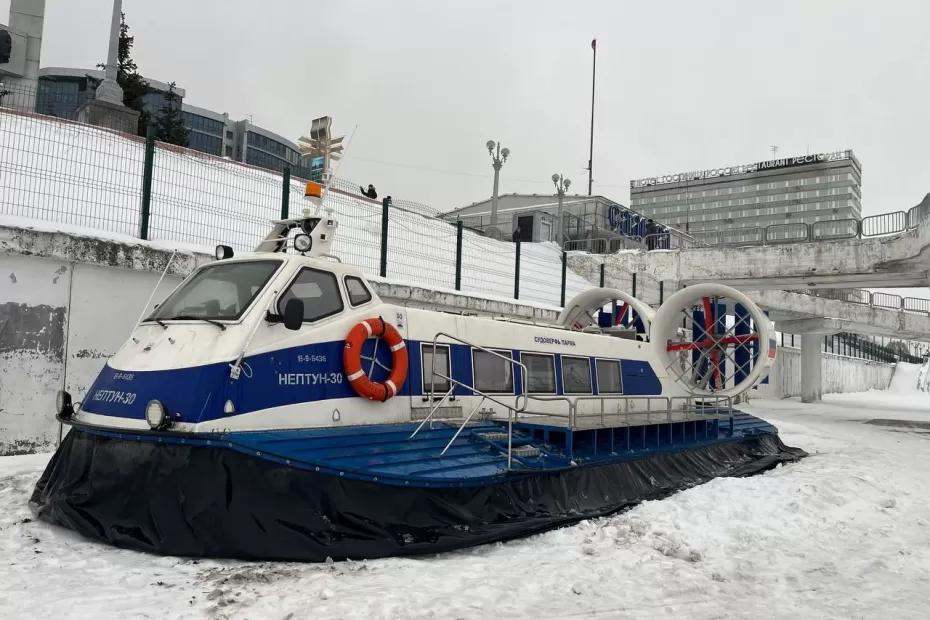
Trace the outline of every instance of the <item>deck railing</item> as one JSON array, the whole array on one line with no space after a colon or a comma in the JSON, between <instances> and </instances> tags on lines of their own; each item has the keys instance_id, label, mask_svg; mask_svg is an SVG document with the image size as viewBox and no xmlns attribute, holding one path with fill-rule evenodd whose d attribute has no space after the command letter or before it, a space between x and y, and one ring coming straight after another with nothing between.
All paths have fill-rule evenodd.
<instances>
[{"instance_id":1,"label":"deck railing","mask_svg":"<svg viewBox=\"0 0 930 620\"><path fill-rule=\"evenodd\" d=\"M665 418L657 423L689 422L704 419L719 419L733 416L733 402L730 396L693 396L625 395L621 394L568 396L564 395L535 395L527 393L528 369L523 363L498 351L481 346L445 332L436 332L432 343L430 388L427 398L434 403L425 417L408 438L413 440L426 425L434 422L434 416L455 392L456 388L461 388L480 398L463 420L440 453L444 456L487 400L507 410L507 468L512 470L513 456L513 424L523 418L565 420L564 427L570 431L600 428L646 426L653 423L651 416L657 414ZM512 404L496 394L491 394L441 372L436 365L438 347L456 342L499 358L511 365L511 375L514 387ZM530 401L539 402L565 402L566 412L534 411L526 409ZM437 400L436 379L447 382L448 388ZM637 424L633 416L646 416L645 423ZM597 418L600 426L583 423L592 418ZM522 370L518 390L515 370ZM586 410L585 403L595 403L595 408ZM672 419L679 414L682 419Z\"/></svg>"}]
</instances>

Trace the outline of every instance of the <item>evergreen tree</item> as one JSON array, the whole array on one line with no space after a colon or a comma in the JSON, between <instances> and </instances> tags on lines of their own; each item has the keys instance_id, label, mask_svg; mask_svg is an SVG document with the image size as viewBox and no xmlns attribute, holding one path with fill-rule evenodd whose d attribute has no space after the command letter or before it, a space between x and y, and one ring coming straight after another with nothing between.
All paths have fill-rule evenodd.
<instances>
[{"instance_id":1,"label":"evergreen tree","mask_svg":"<svg viewBox=\"0 0 930 620\"><path fill-rule=\"evenodd\" d=\"M160 110L155 122L156 138L162 141L184 147L188 146L189 133L183 122L183 117L181 109L181 99L175 91L176 84L172 82L169 86L169 91L165 95L165 101Z\"/></svg>"},{"instance_id":2,"label":"evergreen tree","mask_svg":"<svg viewBox=\"0 0 930 620\"><path fill-rule=\"evenodd\" d=\"M138 72L138 67L132 58L131 53L135 38L129 34L129 28L123 12L121 16L120 32L118 45L117 82L123 91L123 101L126 106L141 113L140 114L137 134L144 136L151 121L151 116L144 108L144 96L151 91L147 81ZM98 66L105 69L105 65Z\"/></svg>"},{"instance_id":3,"label":"evergreen tree","mask_svg":"<svg viewBox=\"0 0 930 620\"><path fill-rule=\"evenodd\" d=\"M159 91L152 88L139 72L138 67L132 57L132 49L134 45L134 37L130 35L130 29L123 12L121 18L118 51L117 82L123 90L123 101L126 106L140 113L137 131L138 135L145 136L151 123L154 127L156 138L162 141L183 146L188 145L188 130L184 127L181 109L181 97L175 92L176 84L171 82L163 104L160 109L154 111L145 109L145 95Z\"/></svg>"}]
</instances>

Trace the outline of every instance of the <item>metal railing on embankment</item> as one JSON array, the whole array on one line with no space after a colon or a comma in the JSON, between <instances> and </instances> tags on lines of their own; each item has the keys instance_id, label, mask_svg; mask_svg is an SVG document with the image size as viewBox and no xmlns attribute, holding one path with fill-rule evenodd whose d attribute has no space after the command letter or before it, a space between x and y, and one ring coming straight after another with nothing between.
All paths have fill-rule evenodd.
<instances>
[{"instance_id":1,"label":"metal railing on embankment","mask_svg":"<svg viewBox=\"0 0 930 620\"><path fill-rule=\"evenodd\" d=\"M851 218L821 221L812 223L796 222L757 227L730 228L714 231L700 231L689 233L670 228L663 231L634 238L639 242L639 249L646 251L658 250L726 246L744 246L775 245L819 241L828 241L885 236L911 230L930 217L930 200L926 200L920 204L906 211L898 211L865 217L860 220ZM565 251L584 251L601 254L617 252L616 241L608 238L567 240L563 245Z\"/></svg>"}]
</instances>

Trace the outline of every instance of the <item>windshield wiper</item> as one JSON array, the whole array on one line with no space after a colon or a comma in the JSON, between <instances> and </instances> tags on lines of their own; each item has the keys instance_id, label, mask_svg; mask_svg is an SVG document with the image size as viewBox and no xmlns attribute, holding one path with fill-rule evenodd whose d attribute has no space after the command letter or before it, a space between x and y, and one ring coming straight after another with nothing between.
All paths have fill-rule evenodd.
<instances>
[{"instance_id":1,"label":"windshield wiper","mask_svg":"<svg viewBox=\"0 0 930 620\"><path fill-rule=\"evenodd\" d=\"M151 319L164 329L167 329L167 325L160 319Z\"/></svg>"},{"instance_id":2,"label":"windshield wiper","mask_svg":"<svg viewBox=\"0 0 930 620\"><path fill-rule=\"evenodd\" d=\"M166 318L163 320L202 320L217 326L223 331L226 331L226 326L222 323L213 319L202 317L195 316L191 315L178 315L171 317Z\"/></svg>"}]
</instances>

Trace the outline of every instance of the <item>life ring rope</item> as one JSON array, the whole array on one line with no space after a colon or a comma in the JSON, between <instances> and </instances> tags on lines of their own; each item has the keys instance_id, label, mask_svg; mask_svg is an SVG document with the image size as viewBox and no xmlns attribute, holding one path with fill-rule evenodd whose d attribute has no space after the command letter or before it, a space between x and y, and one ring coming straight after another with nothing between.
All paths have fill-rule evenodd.
<instances>
[{"instance_id":1,"label":"life ring rope","mask_svg":"<svg viewBox=\"0 0 930 620\"><path fill-rule=\"evenodd\" d=\"M354 326L346 337L343 358L345 373L350 384L359 395L370 400L386 401L399 393L405 381L409 364L408 353L403 338L393 325L379 317L364 320ZM391 352L392 358L391 369L377 359L377 350L380 340L384 340ZM370 379L376 365L389 373L388 377L383 383ZM362 347L369 337L376 338L375 347L370 357L362 355ZM368 372L363 369L362 360L371 362Z\"/></svg>"}]
</instances>

